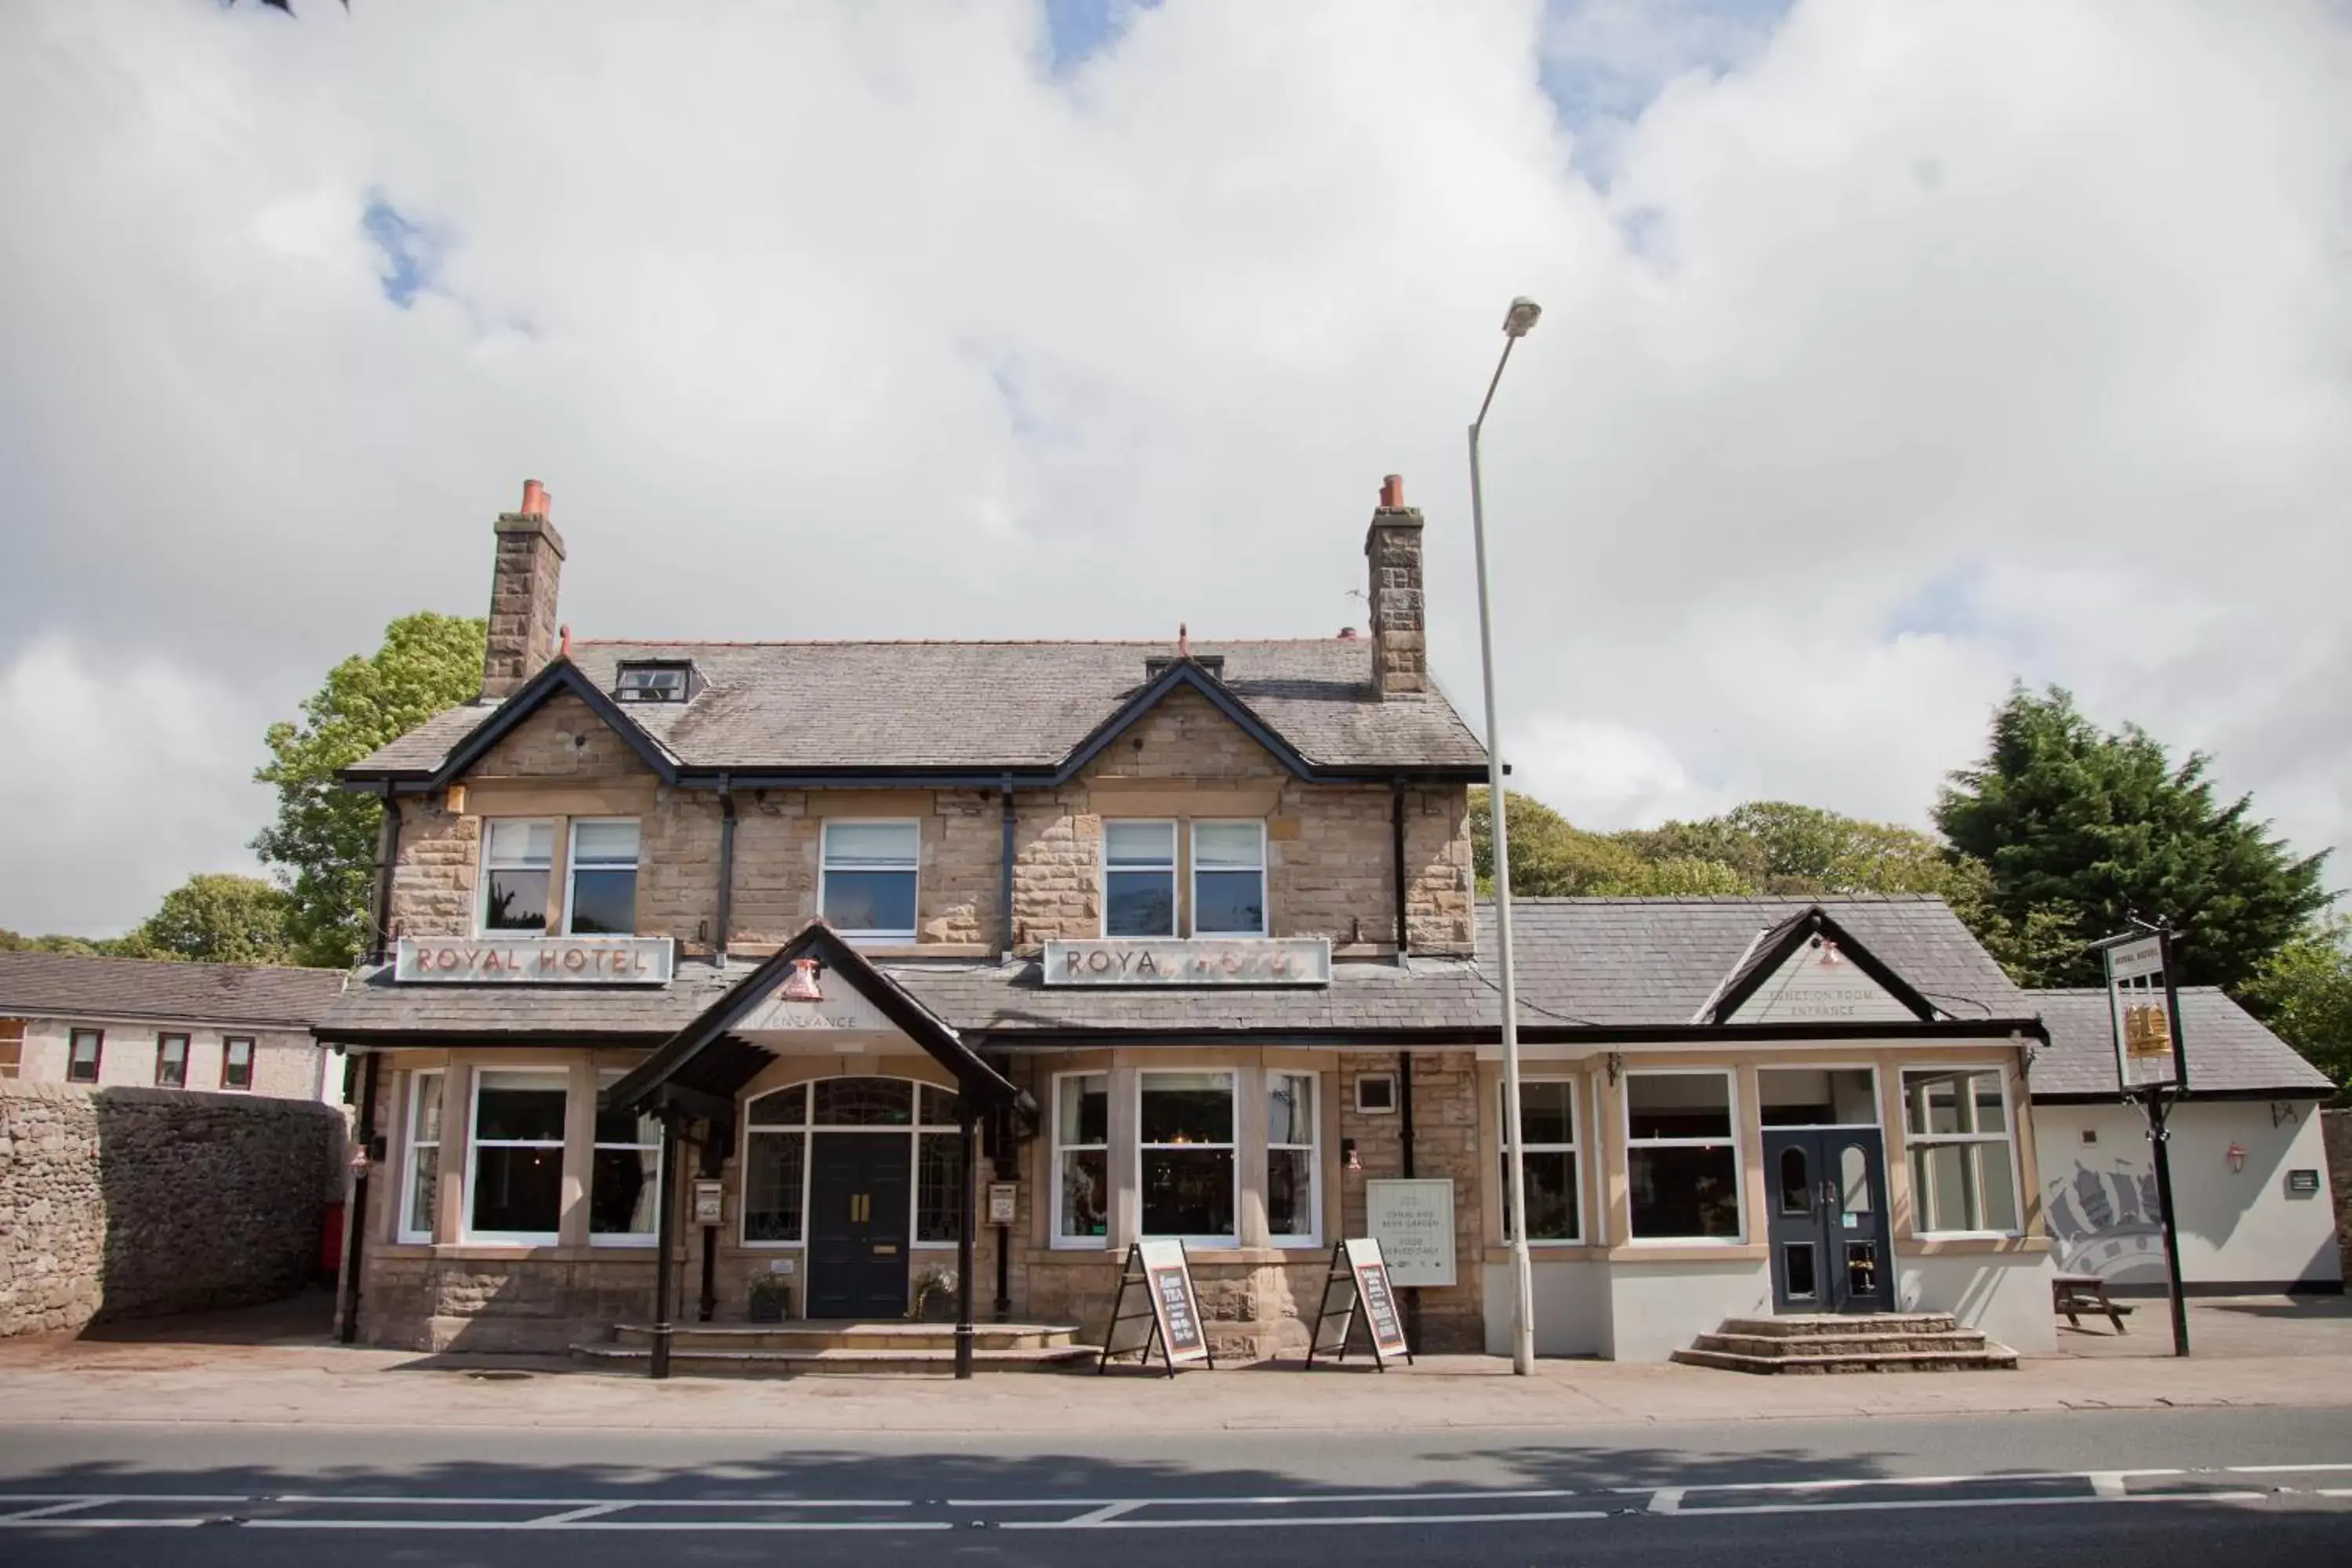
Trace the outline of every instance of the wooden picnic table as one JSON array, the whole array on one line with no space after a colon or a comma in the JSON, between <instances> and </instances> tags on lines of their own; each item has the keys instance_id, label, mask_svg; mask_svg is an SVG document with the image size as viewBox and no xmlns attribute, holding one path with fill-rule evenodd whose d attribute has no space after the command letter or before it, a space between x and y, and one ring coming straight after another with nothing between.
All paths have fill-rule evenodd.
<instances>
[{"instance_id":1,"label":"wooden picnic table","mask_svg":"<svg viewBox=\"0 0 2352 1568\"><path fill-rule=\"evenodd\" d=\"M2067 1317L2071 1327L2081 1328L2078 1314L2088 1310L2106 1314L2118 1334L2128 1331L2123 1317L2135 1310L2131 1305L2119 1305L2112 1300L2105 1279L2095 1275L2059 1274L2053 1279L2053 1310Z\"/></svg>"}]
</instances>

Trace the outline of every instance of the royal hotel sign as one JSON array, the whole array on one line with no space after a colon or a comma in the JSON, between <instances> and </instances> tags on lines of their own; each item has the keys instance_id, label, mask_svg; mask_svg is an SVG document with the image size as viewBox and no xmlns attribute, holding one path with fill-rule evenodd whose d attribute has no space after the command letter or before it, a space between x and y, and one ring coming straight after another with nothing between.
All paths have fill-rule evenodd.
<instances>
[{"instance_id":1,"label":"royal hotel sign","mask_svg":"<svg viewBox=\"0 0 2352 1568\"><path fill-rule=\"evenodd\" d=\"M1044 981L1054 986L1211 986L1327 985L1331 978L1330 942L1323 938L1260 938L1175 940L1124 939L1049 942L1045 945Z\"/></svg>"},{"instance_id":2,"label":"royal hotel sign","mask_svg":"<svg viewBox=\"0 0 2352 1568\"><path fill-rule=\"evenodd\" d=\"M599 937L401 938L397 948L394 978L400 983L556 984L660 984L672 979L676 943L667 937Z\"/></svg>"}]
</instances>

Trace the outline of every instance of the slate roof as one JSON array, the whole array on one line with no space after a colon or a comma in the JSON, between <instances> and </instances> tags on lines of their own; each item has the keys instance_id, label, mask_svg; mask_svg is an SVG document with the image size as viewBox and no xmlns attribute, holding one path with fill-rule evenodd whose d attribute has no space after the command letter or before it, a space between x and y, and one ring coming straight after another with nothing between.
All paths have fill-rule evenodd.
<instances>
[{"instance_id":1,"label":"slate roof","mask_svg":"<svg viewBox=\"0 0 2352 1568\"><path fill-rule=\"evenodd\" d=\"M160 1021L302 1028L319 1019L343 989L347 978L342 971L309 968L213 964L25 952L0 952L0 1016L72 1018L152 1018Z\"/></svg>"},{"instance_id":2,"label":"slate roof","mask_svg":"<svg viewBox=\"0 0 2352 1568\"><path fill-rule=\"evenodd\" d=\"M657 1042L685 1026L756 967L743 963L719 968L697 961L679 961L673 982L661 986L394 984L391 963L358 974L347 991L319 1018L316 1031L322 1039L360 1041L394 1035L425 1035L465 1040L499 1037L630 1036Z\"/></svg>"},{"instance_id":3,"label":"slate roof","mask_svg":"<svg viewBox=\"0 0 2352 1568\"><path fill-rule=\"evenodd\" d=\"M2183 987L2179 995L2191 1094L2273 1094L2284 1099L2332 1095L2333 1081L2216 987ZM2108 994L2102 987L2032 992L2028 996L2050 1027L2050 1047L2036 1059L2030 1077L2033 1099L2111 1098L2119 1094Z\"/></svg>"},{"instance_id":4,"label":"slate roof","mask_svg":"<svg viewBox=\"0 0 2352 1568\"><path fill-rule=\"evenodd\" d=\"M1940 899L1927 895L1863 895L1849 897L1709 897L1513 900L1516 981L1521 1002L1557 1021L1607 1026L1689 1023L1742 962L1756 937L1816 904L1874 955L1953 1019L2032 1017L2035 1009ZM1493 906L1479 906L1481 954L1494 949Z\"/></svg>"},{"instance_id":5,"label":"slate roof","mask_svg":"<svg viewBox=\"0 0 2352 1568\"><path fill-rule=\"evenodd\" d=\"M1146 686L1145 658L1174 656L1174 644L1145 641L670 643L574 641L571 659L599 690L609 692L623 660L690 658L709 684L690 703L629 704L624 711L686 768L748 772L840 768L1052 768ZM1197 643L1194 657L1223 657L1223 686L1314 765L1339 768L1482 767L1486 756L1477 739L1443 695L1381 700L1374 693L1369 637ZM352 766L355 776L430 773L498 705L477 702L443 713Z\"/></svg>"}]
</instances>

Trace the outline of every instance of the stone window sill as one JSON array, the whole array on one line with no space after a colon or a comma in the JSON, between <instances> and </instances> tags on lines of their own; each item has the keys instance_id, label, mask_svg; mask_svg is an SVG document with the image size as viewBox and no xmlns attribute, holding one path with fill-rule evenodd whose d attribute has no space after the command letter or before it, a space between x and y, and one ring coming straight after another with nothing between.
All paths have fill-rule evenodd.
<instances>
[{"instance_id":1,"label":"stone window sill","mask_svg":"<svg viewBox=\"0 0 2352 1568\"><path fill-rule=\"evenodd\" d=\"M433 1244L387 1243L372 1247L370 1256L381 1258L430 1259L443 1261L635 1261L652 1265L656 1248L644 1246L532 1246L485 1243Z\"/></svg>"},{"instance_id":2,"label":"stone window sill","mask_svg":"<svg viewBox=\"0 0 2352 1568\"><path fill-rule=\"evenodd\" d=\"M2053 1245L2047 1237L1944 1237L1899 1239L1895 1247L1898 1257L1975 1257L2006 1255L2042 1257L2053 1251Z\"/></svg>"}]
</instances>

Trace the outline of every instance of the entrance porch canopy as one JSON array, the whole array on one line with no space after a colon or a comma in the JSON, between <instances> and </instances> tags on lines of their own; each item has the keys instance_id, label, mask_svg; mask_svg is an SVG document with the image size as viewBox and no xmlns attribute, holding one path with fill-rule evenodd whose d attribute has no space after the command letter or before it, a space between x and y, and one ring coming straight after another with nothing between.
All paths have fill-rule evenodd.
<instances>
[{"instance_id":1,"label":"entrance porch canopy","mask_svg":"<svg viewBox=\"0 0 2352 1568\"><path fill-rule=\"evenodd\" d=\"M980 1057L957 1031L823 923L815 920L663 1044L653 1055L604 1092L607 1108L652 1115L677 1111L732 1125L735 1096L776 1058L771 1050L736 1031L753 1013L771 1005L798 960L814 960L821 987L848 986L885 1019L954 1077L966 1106L974 1110L1030 1108L1029 1098Z\"/></svg>"}]
</instances>

